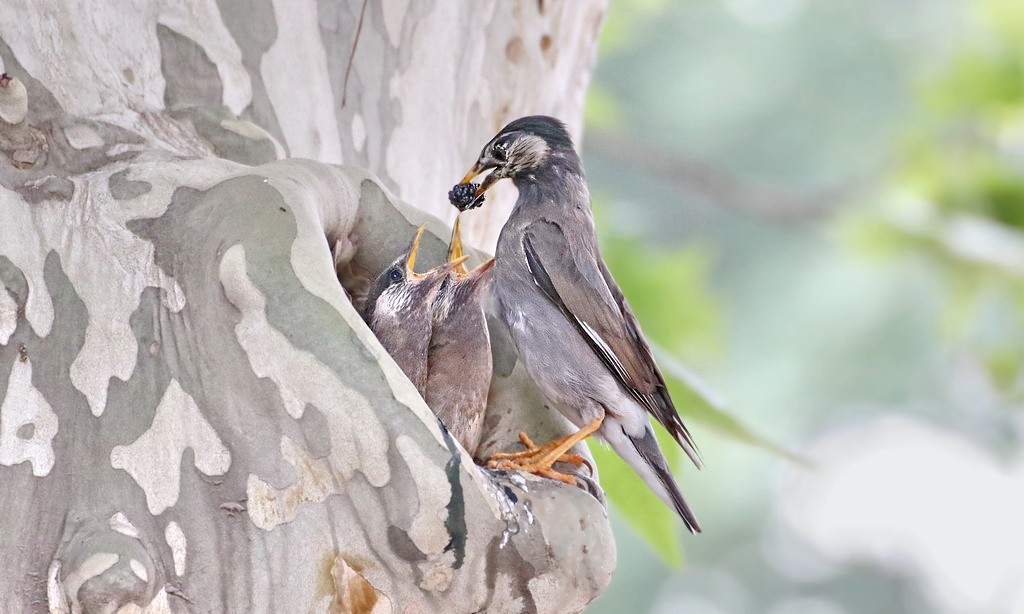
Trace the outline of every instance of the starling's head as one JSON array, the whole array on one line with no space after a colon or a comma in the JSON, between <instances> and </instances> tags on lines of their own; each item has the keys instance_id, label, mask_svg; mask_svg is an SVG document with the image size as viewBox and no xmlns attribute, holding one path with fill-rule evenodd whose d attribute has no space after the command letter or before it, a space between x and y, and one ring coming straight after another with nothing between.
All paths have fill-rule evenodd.
<instances>
[{"instance_id":1,"label":"starling's head","mask_svg":"<svg viewBox=\"0 0 1024 614\"><path fill-rule=\"evenodd\" d=\"M484 146L477 161L459 184L467 184L475 177L488 170L493 169L476 190L476 196L480 197L494 183L503 178L515 179L532 173L555 160L577 159L571 138L564 124L557 119L547 116L538 115L520 118L508 124Z\"/></svg>"},{"instance_id":2,"label":"starling's head","mask_svg":"<svg viewBox=\"0 0 1024 614\"><path fill-rule=\"evenodd\" d=\"M429 313L430 306L443 282L449 273L464 262L465 258L450 262L422 274L416 273L414 269L419 243L425 227L420 226L407 249L401 254L377 277L367 296L364 312L364 319L373 327L375 322L386 320L401 320L408 317L415 317L416 312Z\"/></svg>"}]
</instances>

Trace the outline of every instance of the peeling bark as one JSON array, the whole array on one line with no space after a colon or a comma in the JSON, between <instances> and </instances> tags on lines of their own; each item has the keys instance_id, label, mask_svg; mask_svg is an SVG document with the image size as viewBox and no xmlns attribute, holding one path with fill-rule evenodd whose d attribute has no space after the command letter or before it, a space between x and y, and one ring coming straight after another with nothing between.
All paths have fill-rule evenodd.
<instances>
[{"instance_id":1,"label":"peeling bark","mask_svg":"<svg viewBox=\"0 0 1024 614\"><path fill-rule=\"evenodd\" d=\"M0 527L0 602L11 612L560 612L581 610L608 583L616 555L599 487L589 479L584 490L513 473L482 470L458 447L360 319L338 279L339 269L351 287L384 267L422 221L429 225L420 256L428 266L443 261L448 228L425 211L451 217L443 195L491 132L513 116L546 111L577 125L604 2L368 2L358 43L352 45L363 3L179 1L110 6L70 0L47 12L27 0L11 0L0 23L0 67L24 87L29 104L21 122L0 119L0 486L8 495ZM566 431L565 421L547 409L492 316L495 369L481 455L509 445L522 428L541 438ZM491 203L474 236L484 244L492 241L511 202ZM347 93L340 78L351 59Z\"/></svg>"}]
</instances>

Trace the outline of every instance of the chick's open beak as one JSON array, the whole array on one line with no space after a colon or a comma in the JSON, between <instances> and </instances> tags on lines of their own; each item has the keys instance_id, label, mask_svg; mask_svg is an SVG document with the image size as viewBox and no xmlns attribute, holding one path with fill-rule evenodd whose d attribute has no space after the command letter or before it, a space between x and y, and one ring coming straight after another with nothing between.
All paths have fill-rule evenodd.
<instances>
[{"instance_id":1,"label":"chick's open beak","mask_svg":"<svg viewBox=\"0 0 1024 614\"><path fill-rule=\"evenodd\" d=\"M453 269L456 277L461 278L468 275L468 271L464 263L465 259L461 237L461 212L456 218L453 227L448 254L448 261L451 262L461 259L462 263L458 265Z\"/></svg>"},{"instance_id":2,"label":"chick's open beak","mask_svg":"<svg viewBox=\"0 0 1024 614\"><path fill-rule=\"evenodd\" d=\"M475 268L466 275L464 279L469 283L475 286L482 287L491 279L490 273L495 263L495 258L491 258L486 261Z\"/></svg>"},{"instance_id":3,"label":"chick's open beak","mask_svg":"<svg viewBox=\"0 0 1024 614\"><path fill-rule=\"evenodd\" d=\"M459 267L464 267L464 263L468 258L468 256L464 256L455 260L447 262L430 270L423 274L418 276L417 279L428 287L436 286L440 286L441 282L451 274L451 272Z\"/></svg>"},{"instance_id":4,"label":"chick's open beak","mask_svg":"<svg viewBox=\"0 0 1024 614\"><path fill-rule=\"evenodd\" d=\"M461 239L458 257L449 257L449 261L442 265L421 274L414 271L414 267L416 260L421 238L425 230L425 225L420 225L407 251L405 266L407 278L414 281L421 282L425 281L429 284L442 279L455 270L461 269L465 270L464 262L469 258L461 255Z\"/></svg>"},{"instance_id":5,"label":"chick's open beak","mask_svg":"<svg viewBox=\"0 0 1024 614\"><path fill-rule=\"evenodd\" d=\"M405 266L407 277L411 279L419 279L424 276L413 271L421 238L425 230L425 224L419 226L407 251Z\"/></svg>"}]
</instances>

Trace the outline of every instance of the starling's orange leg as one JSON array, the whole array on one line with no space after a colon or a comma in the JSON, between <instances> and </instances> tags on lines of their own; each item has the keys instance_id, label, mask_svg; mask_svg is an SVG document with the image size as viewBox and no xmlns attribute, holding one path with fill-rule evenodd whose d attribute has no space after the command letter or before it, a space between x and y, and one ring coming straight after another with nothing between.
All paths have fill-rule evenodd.
<instances>
[{"instance_id":1,"label":"starling's orange leg","mask_svg":"<svg viewBox=\"0 0 1024 614\"><path fill-rule=\"evenodd\" d=\"M488 460L487 467L496 469L502 461L514 461L539 456L557 446L567 438L556 439L542 446L537 446L525 432L520 432L519 437L526 450L513 453L494 453ZM564 453L554 462L561 462L573 464L577 466L586 466L590 475L594 476L594 468L590 461L581 455ZM558 473L563 478L547 476L564 481L565 474Z\"/></svg>"},{"instance_id":2,"label":"starling's orange leg","mask_svg":"<svg viewBox=\"0 0 1024 614\"><path fill-rule=\"evenodd\" d=\"M581 428L578 432L562 438L540 447L533 446L527 453L499 454L492 455L487 464L489 468L510 469L524 471L564 482L571 485L575 485L575 477L552 470L552 466L556 461L573 462L565 453L575 445L593 434L600 426L603 421L603 415ZM521 441L529 447L533 443L525 434L521 434ZM567 455L578 459L585 460L575 455Z\"/></svg>"},{"instance_id":3,"label":"starling's orange leg","mask_svg":"<svg viewBox=\"0 0 1024 614\"><path fill-rule=\"evenodd\" d=\"M594 476L594 470L590 461L581 455L565 453L555 462L563 462L581 466L586 465L591 476ZM519 437L524 446L528 449L539 449L539 447L529 438L525 432L520 432ZM553 447L553 444L557 444L561 440L556 440L546 444L545 448Z\"/></svg>"},{"instance_id":4,"label":"starling's orange leg","mask_svg":"<svg viewBox=\"0 0 1024 614\"><path fill-rule=\"evenodd\" d=\"M495 453L488 459L492 469L500 460L516 460L540 456L545 452L555 448L567 438L560 438L538 447L529 437L525 432L520 432L519 436L520 440L525 448L523 451L510 453ZM573 454L563 454L557 462L565 462L580 465L587 464L589 469L593 470L588 461L581 456Z\"/></svg>"}]
</instances>

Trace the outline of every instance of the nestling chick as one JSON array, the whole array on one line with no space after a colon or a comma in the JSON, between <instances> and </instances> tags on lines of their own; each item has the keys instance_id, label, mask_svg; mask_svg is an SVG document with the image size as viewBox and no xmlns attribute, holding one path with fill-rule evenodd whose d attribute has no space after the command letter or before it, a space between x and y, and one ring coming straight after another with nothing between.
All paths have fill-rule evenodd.
<instances>
[{"instance_id":1,"label":"nestling chick","mask_svg":"<svg viewBox=\"0 0 1024 614\"><path fill-rule=\"evenodd\" d=\"M595 234L589 194L581 162L564 125L552 117L532 116L510 122L483 148L478 160L461 183L466 184L486 170L493 169L477 189L477 197L502 178L511 178L520 195L498 239L492 289L525 369L551 403L581 431L538 448L521 435L528 449L525 453L494 455L490 466L519 469L572 482L572 477L555 473L550 466L567 449L594 433L603 438L665 503L677 511L692 532L701 530L677 485L651 428L650 415L659 421L699 468L700 462L690 434L676 411L664 381L628 303L601 258Z\"/></svg>"},{"instance_id":2,"label":"nestling chick","mask_svg":"<svg viewBox=\"0 0 1024 614\"><path fill-rule=\"evenodd\" d=\"M433 328L428 355L428 373L425 399L433 411L470 455L474 456L482 435L483 421L492 372L492 362L490 341L483 305L491 279L493 257L470 272L465 268L460 229L460 220L457 216L453 229L448 256L448 262L459 262L437 293L433 306Z\"/></svg>"},{"instance_id":3,"label":"nestling chick","mask_svg":"<svg viewBox=\"0 0 1024 614\"><path fill-rule=\"evenodd\" d=\"M416 387L421 396L425 395L427 382L427 358L433 318L431 308L438 291L450 272L465 260L449 262L421 275L413 270L419 245L425 226L420 226L408 248L377 277L367 296L364 311L364 318L385 349Z\"/></svg>"}]
</instances>

